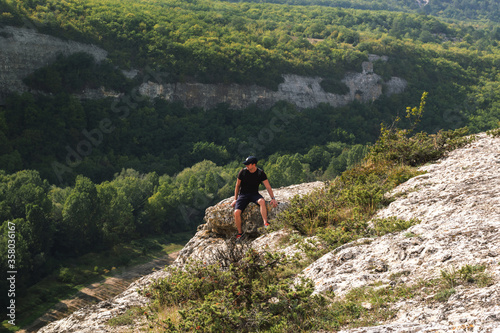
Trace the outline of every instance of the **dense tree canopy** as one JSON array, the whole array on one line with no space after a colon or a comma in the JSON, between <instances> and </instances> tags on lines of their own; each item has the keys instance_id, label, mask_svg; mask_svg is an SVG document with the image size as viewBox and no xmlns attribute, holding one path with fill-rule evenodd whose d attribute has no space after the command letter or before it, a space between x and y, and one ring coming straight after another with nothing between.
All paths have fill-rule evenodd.
<instances>
[{"instance_id":1,"label":"dense tree canopy","mask_svg":"<svg viewBox=\"0 0 500 333\"><path fill-rule=\"evenodd\" d=\"M255 2L259 3L263 2L280 4L301 5L317 5L331 7L350 8L370 10L379 10L396 11L416 13L423 13L447 19L462 21L485 21L500 22L500 4L495 0L429 0L424 6L424 1L408 0L264 0L250 0L247 2Z\"/></svg>"}]
</instances>

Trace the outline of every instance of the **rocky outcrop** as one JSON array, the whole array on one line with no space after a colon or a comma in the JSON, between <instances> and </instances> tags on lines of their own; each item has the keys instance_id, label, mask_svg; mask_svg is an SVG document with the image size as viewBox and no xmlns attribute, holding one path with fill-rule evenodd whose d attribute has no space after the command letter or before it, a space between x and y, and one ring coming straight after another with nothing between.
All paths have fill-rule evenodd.
<instances>
[{"instance_id":1,"label":"rocky outcrop","mask_svg":"<svg viewBox=\"0 0 500 333\"><path fill-rule=\"evenodd\" d=\"M81 309L66 318L49 324L42 328L38 333L57 333L70 332L89 333L120 332L120 328L112 327L106 324L110 319L122 315L129 309L133 307L142 307L147 305L150 299L139 294L137 290L143 290L155 280L165 277L167 273L163 271L158 271L142 278L135 282L123 293L109 300L90 306ZM233 210L230 205L232 198L229 198L206 210L205 223L199 226L199 230L179 254L173 265L181 267L188 259L204 261L208 263L213 263L214 259L213 255L216 250L224 250L227 238L233 238L237 231L234 225ZM323 182L314 182L312 183L304 184L274 189L274 194L279 203L278 207L274 208L268 205L270 219L288 207L291 199L297 195L301 196L314 190L325 187ZM243 214L243 228L256 237L257 229L262 226L262 219L257 205L250 204ZM286 237L288 233L281 231L258 238L253 245L260 250L279 250L275 246L282 237ZM283 251L291 255L301 252L296 246L292 245ZM270 198L266 191L260 192L268 202ZM144 317L140 316L136 325L140 326ZM313 238L309 243L318 243ZM123 332L129 332L131 328L127 328Z\"/></svg>"},{"instance_id":2,"label":"rocky outcrop","mask_svg":"<svg viewBox=\"0 0 500 333\"><path fill-rule=\"evenodd\" d=\"M189 259L202 261L209 264L214 262L214 253L219 249L227 249L226 240L235 236L237 232L234 221L233 208L231 204L233 197L221 201L217 205L207 208L204 219L205 223L199 226L196 234L186 245L180 252L175 262L178 265L184 265ZM272 190L278 202L278 206L274 208L269 204L270 198L266 190L259 192L266 198L269 220L272 221L277 215L288 207L292 198L296 196L301 196L314 190L324 188L324 182L315 182L311 183L291 186ZM259 228L263 228L263 221L260 212L259 206L252 203L245 209L242 215L242 230L251 237L256 238L259 234ZM278 234L267 240L268 243L277 243L274 241L286 235L282 234Z\"/></svg>"},{"instance_id":3,"label":"rocky outcrop","mask_svg":"<svg viewBox=\"0 0 500 333\"><path fill-rule=\"evenodd\" d=\"M286 101L300 108L312 108L324 103L337 107L346 105L352 101L369 102L378 99L383 93L385 87L386 94L389 95L403 92L407 84L405 80L395 77L384 83L381 77L373 72L373 60L387 61L386 58L372 56L369 61L363 63L362 73L347 73L342 81L349 88L349 92L343 95L331 93L324 91L320 84L324 78L318 77L308 77L296 75L283 75L284 82L279 84L277 92L257 85L219 84L184 83L168 83L162 84L151 82L143 83L139 88L140 93L151 98L160 98L174 102L180 102L189 108L195 107L212 108L224 102L234 109L242 109L254 104L261 108L269 108L279 101Z\"/></svg>"},{"instance_id":4,"label":"rocky outcrop","mask_svg":"<svg viewBox=\"0 0 500 333\"><path fill-rule=\"evenodd\" d=\"M102 61L108 56L106 51L94 45L85 44L72 41L67 41L47 35L39 33L33 29L21 28L7 26L0 29L0 96L13 92L24 92L28 89L21 80L32 73L37 69L50 64L54 62L58 54L68 55L73 53L82 52L92 54L97 61Z\"/></svg>"}]
</instances>

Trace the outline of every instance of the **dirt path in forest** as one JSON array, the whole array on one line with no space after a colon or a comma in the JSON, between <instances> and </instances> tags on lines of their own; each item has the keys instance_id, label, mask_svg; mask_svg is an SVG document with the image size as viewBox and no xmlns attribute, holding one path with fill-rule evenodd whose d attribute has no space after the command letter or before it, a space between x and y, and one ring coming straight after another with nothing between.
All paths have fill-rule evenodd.
<instances>
[{"instance_id":1,"label":"dirt path in forest","mask_svg":"<svg viewBox=\"0 0 500 333\"><path fill-rule=\"evenodd\" d=\"M165 256L154 260L150 262L125 269L124 271L106 279L92 284L84 288L78 292L71 298L60 302L30 325L18 331L20 333L36 332L39 329L49 323L63 318L69 315L73 312L85 306L105 300L115 296L126 290L131 283L141 277L149 274L156 270L162 269L167 265L171 264L176 258L179 252L175 252Z\"/></svg>"}]
</instances>

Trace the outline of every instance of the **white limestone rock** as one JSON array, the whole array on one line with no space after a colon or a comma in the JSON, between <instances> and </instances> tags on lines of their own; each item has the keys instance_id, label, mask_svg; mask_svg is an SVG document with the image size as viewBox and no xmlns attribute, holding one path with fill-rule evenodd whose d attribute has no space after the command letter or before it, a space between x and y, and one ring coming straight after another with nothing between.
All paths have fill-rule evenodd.
<instances>
[{"instance_id":1,"label":"white limestone rock","mask_svg":"<svg viewBox=\"0 0 500 333\"><path fill-rule=\"evenodd\" d=\"M309 77L290 74L282 74L283 82L277 86L279 90L275 91L256 85L221 84L182 83L171 83L145 82L139 88L140 93L151 98L160 98L170 101L182 102L187 108L200 107L207 109L215 107L221 103L227 103L231 108L242 109L254 104L261 108L269 108L279 101L286 101L295 105L300 109L317 107L321 103L326 103L336 107L344 106L356 100L362 102L371 102L382 96L384 86L387 95L402 93L406 88L407 84L406 80L396 77L391 78L388 82L383 82L382 77L373 72L372 59L379 60L378 58L371 57L369 62L364 62L360 72L348 72L341 81L349 88L349 92L343 95L327 92L320 85L324 78L318 77ZM384 57L382 61L388 61Z\"/></svg>"},{"instance_id":2,"label":"white limestone rock","mask_svg":"<svg viewBox=\"0 0 500 333\"><path fill-rule=\"evenodd\" d=\"M353 288L365 286L377 281L389 284L391 275L405 272L402 282L410 285L419 281L440 277L441 271L460 268L466 265L482 265L486 267L486 272L493 277L494 284L485 288L457 288L457 292L444 304L434 302L429 305L425 302L410 300L398 302L394 307L399 310L397 317L389 324L377 327L352 329L344 332L449 332L453 328L477 332L492 332L493 328L500 329L500 307L499 303L500 277L500 139L480 134L477 141L453 152L436 163L420 167L426 174L413 178L397 187L391 194L397 199L377 214L378 218L394 216L403 219L419 218L422 222L405 231L373 239L363 239L346 245L327 254L305 269L302 275L314 280L316 292L333 291L340 298Z\"/></svg>"}]
</instances>

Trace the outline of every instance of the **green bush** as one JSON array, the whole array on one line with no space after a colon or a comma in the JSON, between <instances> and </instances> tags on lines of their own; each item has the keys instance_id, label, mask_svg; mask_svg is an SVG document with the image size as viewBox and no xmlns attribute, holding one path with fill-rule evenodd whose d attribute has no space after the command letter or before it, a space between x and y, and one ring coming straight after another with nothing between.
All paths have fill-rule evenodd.
<instances>
[{"instance_id":1,"label":"green bush","mask_svg":"<svg viewBox=\"0 0 500 333\"><path fill-rule=\"evenodd\" d=\"M114 327L119 326L130 325L134 324L134 319L143 311L139 308L131 308L121 315L111 319L107 322L108 325Z\"/></svg>"},{"instance_id":2,"label":"green bush","mask_svg":"<svg viewBox=\"0 0 500 333\"><path fill-rule=\"evenodd\" d=\"M447 269L441 270L441 282L442 286L446 289L453 288L459 285L469 285L474 284L480 287L484 287L490 285L492 281L491 275L485 272L486 267L482 265L469 265L467 264L457 270L453 265Z\"/></svg>"},{"instance_id":3,"label":"green bush","mask_svg":"<svg viewBox=\"0 0 500 333\"><path fill-rule=\"evenodd\" d=\"M64 267L63 267L59 270L58 279L59 281L65 283L74 283L76 279L76 277L75 275L70 268Z\"/></svg>"},{"instance_id":4,"label":"green bush","mask_svg":"<svg viewBox=\"0 0 500 333\"><path fill-rule=\"evenodd\" d=\"M487 131L487 134L493 137L500 137L500 121L498 124L499 127L498 128Z\"/></svg>"},{"instance_id":5,"label":"green bush","mask_svg":"<svg viewBox=\"0 0 500 333\"><path fill-rule=\"evenodd\" d=\"M434 299L440 302L444 302L448 301L449 297L455 293L456 293L456 290L454 288L450 288L448 289L444 289L439 291L435 294Z\"/></svg>"},{"instance_id":6,"label":"green bush","mask_svg":"<svg viewBox=\"0 0 500 333\"><path fill-rule=\"evenodd\" d=\"M335 248L341 245L348 243L364 236L365 234L364 230L368 229L367 228L367 223L362 219L349 219L341 222L335 227L330 227L318 229L318 236L333 248Z\"/></svg>"},{"instance_id":7,"label":"green bush","mask_svg":"<svg viewBox=\"0 0 500 333\"><path fill-rule=\"evenodd\" d=\"M486 267L482 265L479 266L475 265L468 265L468 264L458 269L456 269L453 265L446 269L441 270L441 276L439 280L437 280L438 289L434 296L434 299L440 302L446 302L449 298L452 295L456 292L455 287L462 285L474 285L478 287L486 287L492 283L492 276L485 272Z\"/></svg>"},{"instance_id":8,"label":"green bush","mask_svg":"<svg viewBox=\"0 0 500 333\"><path fill-rule=\"evenodd\" d=\"M414 168L385 161L374 162L366 160L361 164L346 171L332 182L327 190L321 190L299 198L294 198L289 209L278 216L278 224L294 229L305 235L318 235L332 245L341 245L346 242L370 235L372 231L368 230L367 222L378 209L388 204L390 200L383 195L402 182L421 173Z\"/></svg>"},{"instance_id":9,"label":"green bush","mask_svg":"<svg viewBox=\"0 0 500 333\"><path fill-rule=\"evenodd\" d=\"M418 133L411 137L407 137L403 131L392 131L385 129L382 130L390 132L384 132L379 140L374 146L371 152L371 157L375 159L392 160L407 165L415 166L436 160L442 157L448 152L465 145L475 139L473 137L469 138L464 137L468 132L468 128L463 128L455 130L440 131L436 134Z\"/></svg>"},{"instance_id":10,"label":"green bush","mask_svg":"<svg viewBox=\"0 0 500 333\"><path fill-rule=\"evenodd\" d=\"M378 161L393 161L404 165L417 166L435 160L442 157L448 152L473 141L475 137L464 137L469 132L467 127L454 130L445 131L441 130L435 134L429 134L422 132L411 135L421 119L426 101L427 94L425 91L422 96L420 106L412 108L408 107L406 111L406 118L410 120L411 124L411 128L407 129L400 129L396 127L400 120L398 117L394 123L389 129L382 124L381 131L381 135L370 151L369 158Z\"/></svg>"},{"instance_id":11,"label":"green bush","mask_svg":"<svg viewBox=\"0 0 500 333\"><path fill-rule=\"evenodd\" d=\"M321 327L328 328L322 321L321 313L325 312L327 301L323 296L311 295L314 289L311 282L294 283L292 273L283 268L290 263L280 254L260 254L250 248L239 261L234 261L226 256L221 262L231 262L225 269L219 264L205 266L200 263L190 263L183 269L169 268L170 275L152 285L144 294L153 298L151 312L157 315L147 316L154 326L166 332L184 332L198 330L205 332L244 332L265 330L274 331L282 331L285 326L287 331L292 329L301 330ZM182 319L175 323L170 317L162 318L159 314L163 308L179 306L178 311Z\"/></svg>"},{"instance_id":12,"label":"green bush","mask_svg":"<svg viewBox=\"0 0 500 333\"><path fill-rule=\"evenodd\" d=\"M390 217L382 219L376 219L372 220L373 228L375 235L380 236L388 233L397 232L405 230L414 225L420 223L420 221L416 219L405 220L399 219L395 217Z\"/></svg>"}]
</instances>

